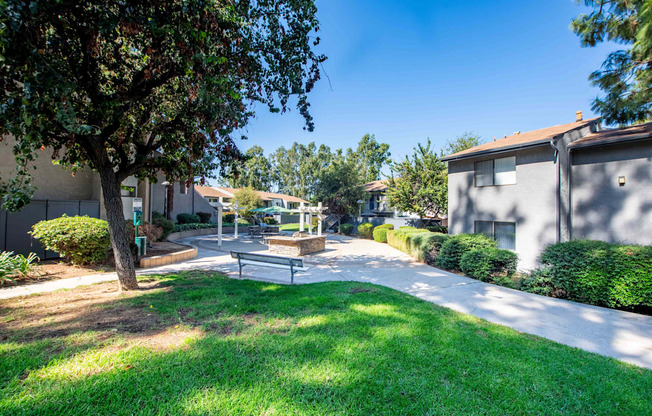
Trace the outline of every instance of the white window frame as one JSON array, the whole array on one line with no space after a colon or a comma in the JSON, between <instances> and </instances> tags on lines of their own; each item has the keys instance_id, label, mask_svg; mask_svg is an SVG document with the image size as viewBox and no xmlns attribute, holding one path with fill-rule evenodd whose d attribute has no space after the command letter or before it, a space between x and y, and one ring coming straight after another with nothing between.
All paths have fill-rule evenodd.
<instances>
[{"instance_id":1,"label":"white window frame","mask_svg":"<svg viewBox=\"0 0 652 416\"><path fill-rule=\"evenodd\" d=\"M478 229L478 223L491 223L491 235L487 236L494 239L497 241L496 236L496 224L501 225L513 225L514 229L514 234L513 243L508 247L501 247L499 244L499 248L504 249L515 251L516 247L516 222L512 221L501 221L479 220L474 220L474 234L479 234Z\"/></svg>"},{"instance_id":2,"label":"white window frame","mask_svg":"<svg viewBox=\"0 0 652 416\"><path fill-rule=\"evenodd\" d=\"M484 160L474 162L474 186L477 187L498 186L513 185L517 183L516 178L516 156L509 156L507 157ZM490 183L484 184L478 184L478 174L483 173L481 169L479 169L480 166L488 164L490 161L491 165ZM514 169L497 171L497 161L499 166L504 164L508 166L513 166ZM484 172L485 176L489 172Z\"/></svg>"}]
</instances>

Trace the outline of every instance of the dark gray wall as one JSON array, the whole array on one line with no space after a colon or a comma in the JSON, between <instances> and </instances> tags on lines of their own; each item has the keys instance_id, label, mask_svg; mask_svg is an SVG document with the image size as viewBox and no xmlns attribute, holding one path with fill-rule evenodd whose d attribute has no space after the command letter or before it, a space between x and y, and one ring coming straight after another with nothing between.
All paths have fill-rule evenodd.
<instances>
[{"instance_id":1,"label":"dark gray wall","mask_svg":"<svg viewBox=\"0 0 652 416\"><path fill-rule=\"evenodd\" d=\"M449 234L474 233L474 220L516 222L516 251L519 255L519 268L524 269L535 268L541 250L548 244L556 242L557 225L556 211L557 170L554 160L554 151L550 145L546 144L538 147L494 155L449 162ZM484 160L511 156L516 156L516 185L474 187L474 162Z\"/></svg>"},{"instance_id":2,"label":"dark gray wall","mask_svg":"<svg viewBox=\"0 0 652 416\"><path fill-rule=\"evenodd\" d=\"M18 212L8 212L0 209L0 251L12 251L17 254L27 255L32 252L36 253L41 259L58 258L58 254L51 251L45 251L42 245L28 234L34 224L40 221L58 218L65 214L69 216L86 215L98 219L100 215L100 206L99 201L85 201L81 200L73 201L48 200L44 201L34 200Z\"/></svg>"},{"instance_id":3,"label":"dark gray wall","mask_svg":"<svg viewBox=\"0 0 652 416\"><path fill-rule=\"evenodd\" d=\"M572 237L595 239L613 242L623 242L641 244L652 244L652 139L648 141L572 150L572 191L571 195L572 207ZM617 179L621 176L625 176L625 186L620 186Z\"/></svg>"}]
</instances>

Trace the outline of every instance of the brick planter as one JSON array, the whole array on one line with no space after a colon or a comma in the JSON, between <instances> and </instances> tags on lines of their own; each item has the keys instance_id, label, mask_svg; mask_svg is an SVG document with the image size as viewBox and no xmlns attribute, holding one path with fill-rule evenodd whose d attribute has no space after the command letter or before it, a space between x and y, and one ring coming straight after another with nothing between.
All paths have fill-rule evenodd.
<instances>
[{"instance_id":1,"label":"brick planter","mask_svg":"<svg viewBox=\"0 0 652 416\"><path fill-rule=\"evenodd\" d=\"M297 238L280 236L276 237L269 237L269 253L288 256L301 256L318 252L325 251L325 246L326 236L312 236Z\"/></svg>"}]
</instances>

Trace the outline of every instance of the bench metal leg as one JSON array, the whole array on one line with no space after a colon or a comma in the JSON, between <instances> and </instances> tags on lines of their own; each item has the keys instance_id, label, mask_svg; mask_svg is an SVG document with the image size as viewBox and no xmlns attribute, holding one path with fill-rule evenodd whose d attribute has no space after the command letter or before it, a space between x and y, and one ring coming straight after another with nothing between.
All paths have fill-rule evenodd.
<instances>
[{"instance_id":1,"label":"bench metal leg","mask_svg":"<svg viewBox=\"0 0 652 416\"><path fill-rule=\"evenodd\" d=\"M294 276L294 269L292 263L291 265L291 284L293 284Z\"/></svg>"},{"instance_id":2,"label":"bench metal leg","mask_svg":"<svg viewBox=\"0 0 652 416\"><path fill-rule=\"evenodd\" d=\"M240 258L238 258L239 272L239 277L241 280L242 276L242 266Z\"/></svg>"}]
</instances>

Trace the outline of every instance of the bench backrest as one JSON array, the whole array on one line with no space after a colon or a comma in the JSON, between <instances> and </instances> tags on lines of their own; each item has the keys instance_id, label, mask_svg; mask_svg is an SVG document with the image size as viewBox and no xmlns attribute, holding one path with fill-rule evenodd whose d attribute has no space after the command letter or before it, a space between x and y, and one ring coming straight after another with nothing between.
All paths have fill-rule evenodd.
<instances>
[{"instance_id":1,"label":"bench backrest","mask_svg":"<svg viewBox=\"0 0 652 416\"><path fill-rule=\"evenodd\" d=\"M237 252L231 251L232 258L238 258L241 260L247 260L263 262L273 264L285 265L297 267L303 267L303 259L270 255L263 254L251 253Z\"/></svg>"}]
</instances>

